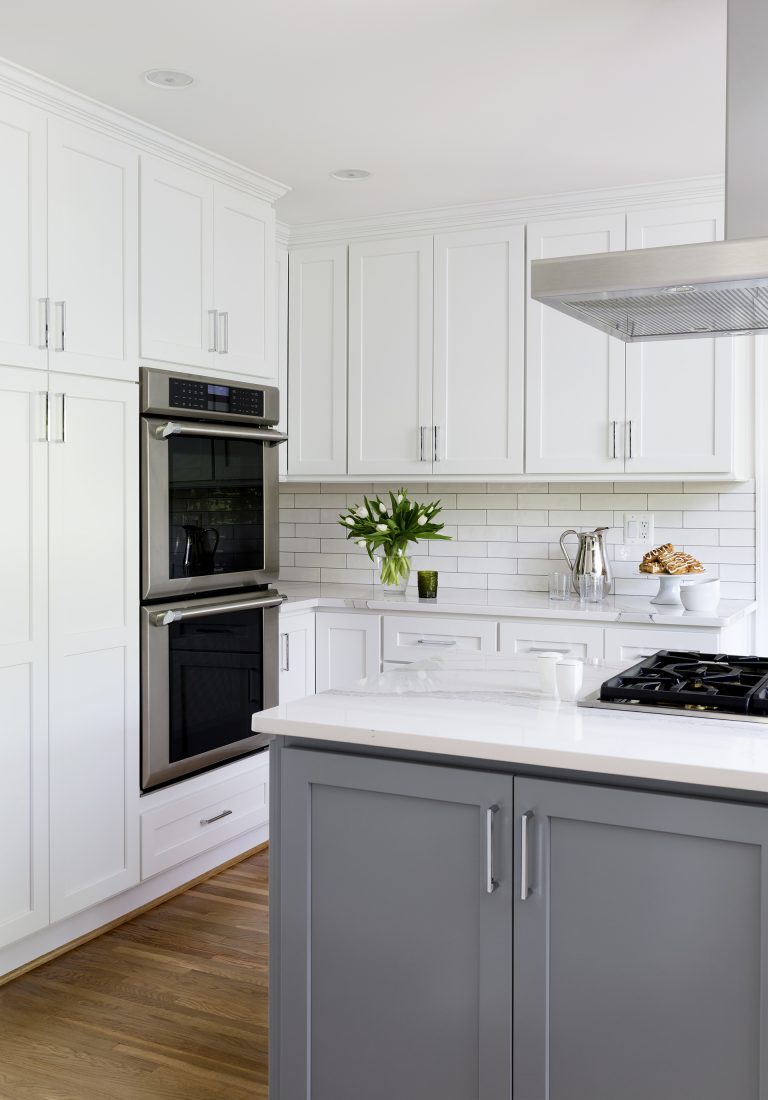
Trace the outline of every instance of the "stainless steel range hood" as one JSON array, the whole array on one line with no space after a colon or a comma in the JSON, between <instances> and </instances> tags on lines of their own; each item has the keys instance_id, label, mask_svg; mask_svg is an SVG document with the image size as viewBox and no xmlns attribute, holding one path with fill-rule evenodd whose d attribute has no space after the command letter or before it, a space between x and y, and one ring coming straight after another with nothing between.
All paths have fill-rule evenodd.
<instances>
[{"instance_id":1,"label":"stainless steel range hood","mask_svg":"<svg viewBox=\"0 0 768 1100\"><path fill-rule=\"evenodd\" d=\"M725 241L533 261L531 265L531 293L533 298L627 342L768 331L768 70L765 59L765 44L768 40L768 0L729 0L727 63L726 222Z\"/></svg>"}]
</instances>

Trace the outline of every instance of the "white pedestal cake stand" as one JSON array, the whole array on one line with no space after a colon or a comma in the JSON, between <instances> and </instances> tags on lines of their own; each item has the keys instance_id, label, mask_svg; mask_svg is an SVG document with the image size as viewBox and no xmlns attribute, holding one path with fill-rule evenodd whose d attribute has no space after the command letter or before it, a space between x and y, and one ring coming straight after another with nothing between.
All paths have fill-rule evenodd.
<instances>
[{"instance_id":1,"label":"white pedestal cake stand","mask_svg":"<svg viewBox=\"0 0 768 1100\"><path fill-rule=\"evenodd\" d=\"M659 589L657 595L651 599L651 603L661 605L682 606L680 595L681 585L685 583L695 583L707 577L707 573L706 572L673 575L669 574L660 574L640 573L641 577L659 581Z\"/></svg>"}]
</instances>

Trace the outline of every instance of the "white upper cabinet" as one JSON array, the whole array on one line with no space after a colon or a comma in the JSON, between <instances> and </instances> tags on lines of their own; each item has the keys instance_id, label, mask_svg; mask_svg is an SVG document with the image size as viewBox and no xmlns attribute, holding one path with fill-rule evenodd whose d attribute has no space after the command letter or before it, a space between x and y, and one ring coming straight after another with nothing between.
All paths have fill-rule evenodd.
<instances>
[{"instance_id":1,"label":"white upper cabinet","mask_svg":"<svg viewBox=\"0 0 768 1100\"><path fill-rule=\"evenodd\" d=\"M611 475L624 471L623 428L625 400L625 354L622 342L529 298L527 310L526 393L526 470L530 473L599 473ZM625 246L625 216L621 214L534 223L528 227L528 260L623 250Z\"/></svg>"},{"instance_id":2,"label":"white upper cabinet","mask_svg":"<svg viewBox=\"0 0 768 1100\"><path fill-rule=\"evenodd\" d=\"M138 386L125 382L51 375L50 518L50 720L51 914L54 921L108 898L139 881L139 840L138 495Z\"/></svg>"},{"instance_id":3,"label":"white upper cabinet","mask_svg":"<svg viewBox=\"0 0 768 1100\"><path fill-rule=\"evenodd\" d=\"M209 366L216 338L216 317L212 302L212 208L213 182L199 174L166 161L141 156L141 357L202 367Z\"/></svg>"},{"instance_id":4,"label":"white upper cabinet","mask_svg":"<svg viewBox=\"0 0 768 1100\"><path fill-rule=\"evenodd\" d=\"M46 369L47 357L45 344L46 252L45 114L11 96L0 96L0 363Z\"/></svg>"},{"instance_id":5,"label":"white upper cabinet","mask_svg":"<svg viewBox=\"0 0 768 1100\"><path fill-rule=\"evenodd\" d=\"M267 203L251 195L216 183L214 187L213 301L217 314L216 346L220 369L272 378L276 376L274 340L274 308L275 218L274 209Z\"/></svg>"},{"instance_id":6,"label":"white upper cabinet","mask_svg":"<svg viewBox=\"0 0 768 1100\"><path fill-rule=\"evenodd\" d=\"M290 473L298 475L344 475L347 468L347 247L341 245L292 251L289 258L288 423L288 459Z\"/></svg>"},{"instance_id":7,"label":"white upper cabinet","mask_svg":"<svg viewBox=\"0 0 768 1100\"><path fill-rule=\"evenodd\" d=\"M154 157L141 157L141 356L145 358L273 380L276 376L275 345L275 224L273 207L254 196L221 185L200 174Z\"/></svg>"},{"instance_id":8,"label":"white upper cabinet","mask_svg":"<svg viewBox=\"0 0 768 1100\"><path fill-rule=\"evenodd\" d=\"M349 473L399 476L420 475L431 471L434 449L432 400L433 238L429 236L353 244L349 251Z\"/></svg>"},{"instance_id":9,"label":"white upper cabinet","mask_svg":"<svg viewBox=\"0 0 768 1100\"><path fill-rule=\"evenodd\" d=\"M699 339L658 341L627 345L626 435L626 469L627 473L729 472L734 464L734 409L735 351L733 338ZM632 249L714 241L723 237L722 205L710 203L630 213L627 219L627 247Z\"/></svg>"},{"instance_id":10,"label":"white upper cabinet","mask_svg":"<svg viewBox=\"0 0 768 1100\"><path fill-rule=\"evenodd\" d=\"M524 375L525 232L523 225L504 228L437 235L434 242L434 473L455 475L514 474L523 473Z\"/></svg>"},{"instance_id":11,"label":"white upper cabinet","mask_svg":"<svg viewBox=\"0 0 768 1100\"><path fill-rule=\"evenodd\" d=\"M0 548L0 807L0 946L10 943L48 924L48 809L47 514L47 446L45 442L45 400L46 374L5 367L0 368L0 461L5 474L2 493L9 520ZM0 188L7 181L0 176Z\"/></svg>"},{"instance_id":12,"label":"white upper cabinet","mask_svg":"<svg viewBox=\"0 0 768 1100\"><path fill-rule=\"evenodd\" d=\"M49 348L51 369L118 378L136 379L138 367L138 153L134 149L91 130L55 119L48 120L48 294L50 302Z\"/></svg>"}]
</instances>

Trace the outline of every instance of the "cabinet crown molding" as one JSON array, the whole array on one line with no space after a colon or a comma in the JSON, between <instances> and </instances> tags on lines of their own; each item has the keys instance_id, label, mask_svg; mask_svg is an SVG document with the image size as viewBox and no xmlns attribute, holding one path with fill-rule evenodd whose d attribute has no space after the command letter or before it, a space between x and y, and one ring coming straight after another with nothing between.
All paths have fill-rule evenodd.
<instances>
[{"instance_id":1,"label":"cabinet crown molding","mask_svg":"<svg viewBox=\"0 0 768 1100\"><path fill-rule=\"evenodd\" d=\"M152 155L172 160L229 186L246 191L272 203L287 193L290 187L150 124L6 60L0 58L0 92L13 96L49 114L65 118L98 131Z\"/></svg>"}]
</instances>

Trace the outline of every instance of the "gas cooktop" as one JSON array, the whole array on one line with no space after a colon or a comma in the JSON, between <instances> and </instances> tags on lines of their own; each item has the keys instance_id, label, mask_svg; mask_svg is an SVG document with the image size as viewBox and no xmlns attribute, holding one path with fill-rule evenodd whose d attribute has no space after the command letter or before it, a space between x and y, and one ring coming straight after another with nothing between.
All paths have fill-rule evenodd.
<instances>
[{"instance_id":1,"label":"gas cooktop","mask_svg":"<svg viewBox=\"0 0 768 1100\"><path fill-rule=\"evenodd\" d=\"M604 682L598 692L582 701L581 705L594 707L682 715L768 722L768 658L667 650L662 650Z\"/></svg>"}]
</instances>

